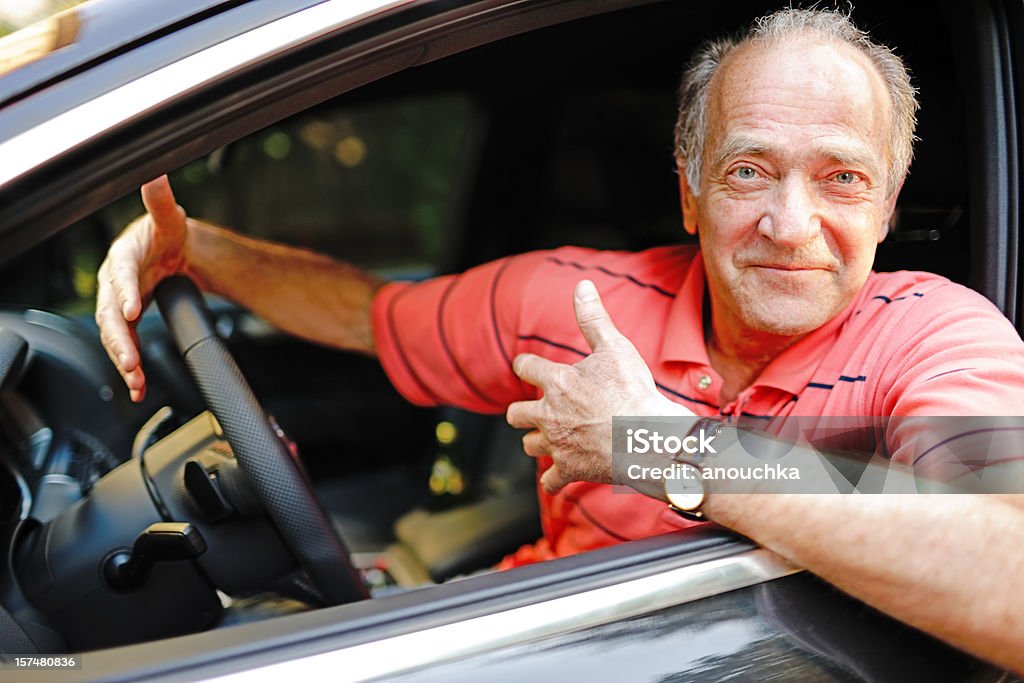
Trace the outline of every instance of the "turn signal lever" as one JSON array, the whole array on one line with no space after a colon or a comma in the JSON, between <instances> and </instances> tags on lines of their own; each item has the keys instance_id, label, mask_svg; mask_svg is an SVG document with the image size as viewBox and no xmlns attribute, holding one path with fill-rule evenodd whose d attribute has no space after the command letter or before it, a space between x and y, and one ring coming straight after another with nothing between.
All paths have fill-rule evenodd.
<instances>
[{"instance_id":1,"label":"turn signal lever","mask_svg":"<svg viewBox=\"0 0 1024 683\"><path fill-rule=\"evenodd\" d=\"M152 523L135 540L131 551L120 551L108 556L103 565L103 574L109 585L118 590L129 590L139 587L145 580L153 564L159 561L173 561L195 559L204 553L207 547L205 541L197 528L188 523L170 522Z\"/></svg>"}]
</instances>

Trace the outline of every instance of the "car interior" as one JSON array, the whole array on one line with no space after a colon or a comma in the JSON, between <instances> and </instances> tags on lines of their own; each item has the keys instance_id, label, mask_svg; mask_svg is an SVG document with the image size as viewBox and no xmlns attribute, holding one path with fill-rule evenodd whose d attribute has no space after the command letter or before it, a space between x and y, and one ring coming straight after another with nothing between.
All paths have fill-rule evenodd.
<instances>
[{"instance_id":1,"label":"car interior","mask_svg":"<svg viewBox=\"0 0 1024 683\"><path fill-rule=\"evenodd\" d=\"M686 57L701 40L738 27L764 11L766 4L744 0L730 3L653 3L504 37L345 92L207 153L169 173L178 200L191 214L257 236L326 252L390 278L419 279L457 271L509 254L566 245L632 250L683 241L672 139L677 85ZM479 415L448 407L415 408L398 395L375 360L292 339L229 302L209 299L212 323L266 410L300 454L302 465L372 595L381 596L482 572L541 535L533 460L521 453L520 435L498 415ZM144 403L132 405L101 348L92 316L98 267L112 238L143 209L135 192L108 204L0 269L0 326L24 337L33 351L2 370L0 390L0 521L9 526L26 516L46 523L83 498L121 463L198 431L206 406L154 305L138 328L150 388ZM978 241L968 230L981 209L972 168L970 99L965 48L950 36L957 14L871 0L856 4L854 19L906 58L921 96L916 157L889 236L878 248L876 270L924 269L976 287L992 284L978 267ZM254 587L240 580L235 611L179 626L180 633L303 609L317 600L293 575L287 581ZM53 651L101 648L169 634L160 631L85 629L76 624L54 641ZM197 449L211 435L188 436Z\"/></svg>"}]
</instances>

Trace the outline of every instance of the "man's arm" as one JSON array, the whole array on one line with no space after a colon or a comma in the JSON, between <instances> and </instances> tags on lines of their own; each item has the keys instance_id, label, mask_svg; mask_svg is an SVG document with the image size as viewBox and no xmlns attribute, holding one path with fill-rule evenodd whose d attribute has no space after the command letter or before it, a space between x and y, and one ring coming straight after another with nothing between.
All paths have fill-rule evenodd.
<instances>
[{"instance_id":1,"label":"man's arm","mask_svg":"<svg viewBox=\"0 0 1024 683\"><path fill-rule=\"evenodd\" d=\"M710 519L745 535L875 607L981 657L1024 673L1024 594L1015 588L1024 571L1024 510L1019 496L989 494L877 495L782 494L712 494L703 509ZM575 480L612 481L611 419L622 406L640 405L645 415L679 415L680 407L659 395L652 394L645 375L635 370L643 361L629 343L619 340L594 347L595 354L571 367L532 357L517 357L515 368L520 377L545 391L541 400L513 404L507 412L511 425L536 430L523 441L529 455L549 454L555 462L554 474L541 481L550 492ZM616 340L619 335L596 295L587 289L575 299L577 317L589 340ZM646 493L662 499L661 487L644 487ZM638 373L630 389L622 378ZM609 387L614 388L615 400L609 403Z\"/></svg>"},{"instance_id":2,"label":"man's arm","mask_svg":"<svg viewBox=\"0 0 1024 683\"><path fill-rule=\"evenodd\" d=\"M712 520L745 535L892 616L977 655L1019 672L1024 671L1024 595L1018 590L1016 578L1024 574L1024 510L1007 496L991 494L867 495L724 494L710 497L705 510Z\"/></svg>"},{"instance_id":3,"label":"man's arm","mask_svg":"<svg viewBox=\"0 0 1024 683\"><path fill-rule=\"evenodd\" d=\"M284 331L317 343L372 355L375 351L370 315L372 300L383 281L351 265L309 250L251 238L205 222L189 219L187 223L188 264L186 271L204 290L228 299L257 314Z\"/></svg>"},{"instance_id":4,"label":"man's arm","mask_svg":"<svg viewBox=\"0 0 1024 683\"><path fill-rule=\"evenodd\" d=\"M203 289L239 303L287 332L320 343L373 355L375 349L370 316L373 297L384 282L352 266L308 250L252 239L204 222L186 218L183 210L178 206L165 176L143 186L142 197L147 213L131 223L112 245L99 271L96 316L102 343L127 385L133 401L141 401L145 393L145 380L135 327L157 284L164 278L177 273L188 275Z\"/></svg>"}]
</instances>

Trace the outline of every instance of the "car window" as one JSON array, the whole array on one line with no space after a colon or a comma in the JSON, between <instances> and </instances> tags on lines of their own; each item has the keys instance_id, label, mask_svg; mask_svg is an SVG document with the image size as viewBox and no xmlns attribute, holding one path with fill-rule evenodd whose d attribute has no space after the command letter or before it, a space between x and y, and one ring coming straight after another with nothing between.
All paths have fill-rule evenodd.
<instances>
[{"instance_id":1,"label":"car window","mask_svg":"<svg viewBox=\"0 0 1024 683\"><path fill-rule=\"evenodd\" d=\"M330 103L281 122L227 146L170 174L178 201L191 214L252 235L306 247L344 259L388 277L419 279L450 269L463 228L464 189L472 175L483 117L468 95L455 93L432 94L345 106ZM0 272L0 303L45 306L73 314L91 312L96 290L96 273L109 243L124 226L144 210L135 192L76 224Z\"/></svg>"},{"instance_id":2,"label":"car window","mask_svg":"<svg viewBox=\"0 0 1024 683\"><path fill-rule=\"evenodd\" d=\"M341 108L324 107L269 127L179 171L172 182L189 213L241 229L249 234L306 246L375 270L400 270L429 276L444 267L449 241L458 231L460 191L468 171L472 142L480 122L468 96L438 94Z\"/></svg>"}]
</instances>

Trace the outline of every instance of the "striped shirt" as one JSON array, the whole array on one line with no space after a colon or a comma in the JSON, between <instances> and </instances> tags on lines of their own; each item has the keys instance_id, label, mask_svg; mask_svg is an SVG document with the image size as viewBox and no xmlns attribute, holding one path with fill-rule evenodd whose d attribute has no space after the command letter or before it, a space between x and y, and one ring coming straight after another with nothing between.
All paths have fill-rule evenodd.
<instances>
[{"instance_id":1,"label":"striped shirt","mask_svg":"<svg viewBox=\"0 0 1024 683\"><path fill-rule=\"evenodd\" d=\"M1008 320L983 296L937 275L919 272L872 273L854 301L831 321L797 341L774 359L753 383L727 404L718 400L722 379L710 365L703 330L704 268L697 246L671 246L636 252L597 251L573 247L524 254L492 262L459 274L416 283L390 283L379 292L373 304L373 323L379 358L392 383L408 400L420 405L452 405L479 412L501 413L511 402L538 398L538 390L515 377L510 360L527 351L563 363L576 363L590 352L573 316L572 294L575 284L584 277L594 281L616 326L639 349L663 394L700 415L744 416L753 420L785 416L873 416L1006 415L1024 413L1024 344ZM539 492L545 538L509 559L505 565L546 559L677 529L688 524L657 501L636 495L614 495L611 485L573 483L554 496ZM905 438L892 434L886 447L895 460L909 462L915 458ZM540 458L540 470L550 466L550 458Z\"/></svg>"}]
</instances>

